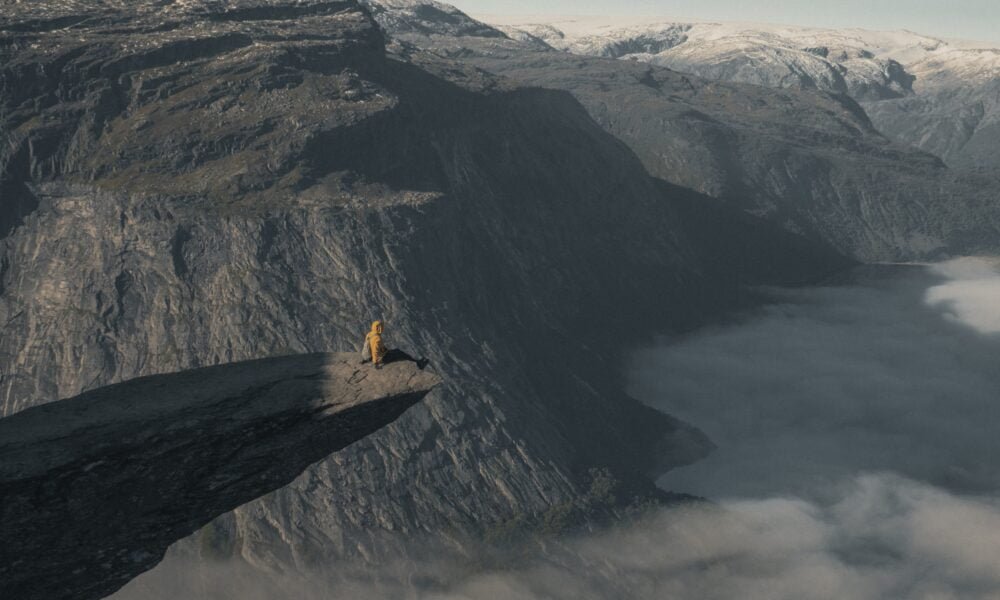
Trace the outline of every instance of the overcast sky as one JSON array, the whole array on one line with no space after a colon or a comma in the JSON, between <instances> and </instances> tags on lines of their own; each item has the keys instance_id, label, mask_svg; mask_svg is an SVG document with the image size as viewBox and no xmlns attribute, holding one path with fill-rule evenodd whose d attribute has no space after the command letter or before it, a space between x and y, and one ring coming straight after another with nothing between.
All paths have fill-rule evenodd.
<instances>
[{"instance_id":1,"label":"overcast sky","mask_svg":"<svg viewBox=\"0 0 1000 600\"><path fill-rule=\"evenodd\" d=\"M975 40L1000 41L1000 0L839 0L835 2L819 2L813 0L569 0L452 0L450 3L468 13L517 14L553 14L646 15L685 19L771 22L826 27L857 27L882 30L907 29L930 35Z\"/></svg>"}]
</instances>

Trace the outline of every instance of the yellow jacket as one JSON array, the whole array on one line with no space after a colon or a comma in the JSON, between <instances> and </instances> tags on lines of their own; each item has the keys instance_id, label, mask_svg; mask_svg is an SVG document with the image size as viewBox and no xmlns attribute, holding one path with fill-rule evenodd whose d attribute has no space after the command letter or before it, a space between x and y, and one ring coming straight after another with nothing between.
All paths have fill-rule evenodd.
<instances>
[{"instance_id":1,"label":"yellow jacket","mask_svg":"<svg viewBox=\"0 0 1000 600\"><path fill-rule=\"evenodd\" d=\"M370 355L374 364L381 364L387 352L387 349L382 340L383 325L381 321L374 321L371 327L371 331L367 333L362 353L366 357Z\"/></svg>"}]
</instances>

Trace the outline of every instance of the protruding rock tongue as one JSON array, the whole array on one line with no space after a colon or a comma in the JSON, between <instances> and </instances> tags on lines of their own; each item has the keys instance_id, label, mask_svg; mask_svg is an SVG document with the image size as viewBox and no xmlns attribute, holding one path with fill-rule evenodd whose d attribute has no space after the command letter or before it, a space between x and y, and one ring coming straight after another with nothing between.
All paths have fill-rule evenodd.
<instances>
[{"instance_id":1,"label":"protruding rock tongue","mask_svg":"<svg viewBox=\"0 0 1000 600\"><path fill-rule=\"evenodd\" d=\"M309 465L394 421L438 384L437 376L409 362L389 363L381 371L360 363L356 355L308 354L243 362L141 378L91 391L74 398L34 407L0 420L0 570L5 595L22 600L94 599L104 597L159 562L167 547L223 513L289 483Z\"/></svg>"}]
</instances>

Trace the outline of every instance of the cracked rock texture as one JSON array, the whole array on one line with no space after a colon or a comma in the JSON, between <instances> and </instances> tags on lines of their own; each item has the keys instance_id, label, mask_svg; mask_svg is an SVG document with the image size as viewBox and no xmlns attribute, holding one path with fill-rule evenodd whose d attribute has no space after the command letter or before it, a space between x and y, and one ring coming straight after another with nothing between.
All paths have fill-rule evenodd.
<instances>
[{"instance_id":1,"label":"cracked rock texture","mask_svg":"<svg viewBox=\"0 0 1000 600\"><path fill-rule=\"evenodd\" d=\"M0 420L0 526L4 542L0 548L0 571L5 595L22 600L94 599L104 597L161 560L168 546L223 513L289 483L309 465L391 423L435 387L439 378L409 362L394 362L379 370L359 363L358 355L306 354L243 362L135 379L29 409Z\"/></svg>"}]
</instances>

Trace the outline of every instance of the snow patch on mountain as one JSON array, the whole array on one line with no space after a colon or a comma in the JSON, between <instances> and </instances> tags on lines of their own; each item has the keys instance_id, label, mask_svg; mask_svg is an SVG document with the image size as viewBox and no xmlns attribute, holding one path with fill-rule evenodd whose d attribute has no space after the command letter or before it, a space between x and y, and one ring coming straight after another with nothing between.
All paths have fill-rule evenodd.
<instances>
[{"instance_id":1,"label":"snow patch on mountain","mask_svg":"<svg viewBox=\"0 0 1000 600\"><path fill-rule=\"evenodd\" d=\"M1000 45L939 39L904 30L893 31L841 30L754 23L682 22L635 17L561 16L517 16L483 15L481 19L510 33L518 31L541 39L553 47L578 54L644 61L708 77L779 87L791 87L849 93L860 101L905 97L920 88L990 80L1000 75Z\"/></svg>"}]
</instances>

